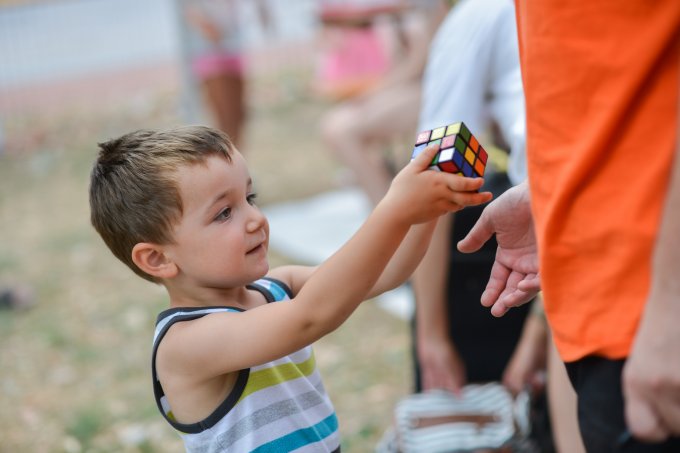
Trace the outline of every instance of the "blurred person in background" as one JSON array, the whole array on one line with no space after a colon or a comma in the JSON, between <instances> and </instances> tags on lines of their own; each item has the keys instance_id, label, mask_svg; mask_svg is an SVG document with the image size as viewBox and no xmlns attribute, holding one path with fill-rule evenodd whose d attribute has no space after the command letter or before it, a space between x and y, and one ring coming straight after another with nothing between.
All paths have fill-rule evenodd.
<instances>
[{"instance_id":1,"label":"blurred person in background","mask_svg":"<svg viewBox=\"0 0 680 453\"><path fill-rule=\"evenodd\" d=\"M394 164L390 150L394 140L412 136L416 127L421 95L421 81L427 57L427 49L433 35L446 12L446 7L442 1L421 0L409 2L394 2L399 9L391 11L400 17L397 30L398 53L383 78L357 94L343 99L329 110L321 119L322 138L336 157L350 172L350 177L355 180L373 204L377 203L386 192L397 168L401 167L408 159L408 154L400 155Z\"/></svg>"},{"instance_id":2,"label":"blurred person in background","mask_svg":"<svg viewBox=\"0 0 680 453\"><path fill-rule=\"evenodd\" d=\"M404 9L403 4L395 0L318 0L316 4L319 24L317 56L316 67L313 84L314 91L322 98L333 102L337 102L358 96L375 87L389 71L392 58L390 46L383 33L386 17L399 32L399 18Z\"/></svg>"},{"instance_id":3,"label":"blurred person in background","mask_svg":"<svg viewBox=\"0 0 680 453\"><path fill-rule=\"evenodd\" d=\"M244 31L247 24L245 10L249 5L255 7L261 25L269 28L271 21L265 0L250 2L242 0L181 0L182 13L187 25L187 45L192 73L200 86L202 97L211 114L215 126L228 134L236 145L242 147L243 132L247 114L246 95L246 81L247 63L244 49L245 43Z\"/></svg>"}]
</instances>

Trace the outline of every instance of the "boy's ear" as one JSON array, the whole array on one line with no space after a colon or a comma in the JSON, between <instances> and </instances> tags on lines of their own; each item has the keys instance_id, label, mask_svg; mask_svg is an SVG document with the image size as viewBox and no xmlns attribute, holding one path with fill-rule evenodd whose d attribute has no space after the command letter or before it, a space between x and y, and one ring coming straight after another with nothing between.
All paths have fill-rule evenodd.
<instances>
[{"instance_id":1,"label":"boy's ear","mask_svg":"<svg viewBox=\"0 0 680 453\"><path fill-rule=\"evenodd\" d=\"M174 262L166 256L162 247L156 244L150 243L137 243L132 250L132 260L142 271L154 277L161 279L166 279L174 277L177 273L178 269Z\"/></svg>"}]
</instances>

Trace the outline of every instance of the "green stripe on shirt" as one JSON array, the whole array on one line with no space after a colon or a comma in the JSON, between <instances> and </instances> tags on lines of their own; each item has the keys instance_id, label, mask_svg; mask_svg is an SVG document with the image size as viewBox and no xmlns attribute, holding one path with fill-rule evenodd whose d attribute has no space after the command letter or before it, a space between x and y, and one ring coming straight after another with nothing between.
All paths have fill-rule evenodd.
<instances>
[{"instance_id":1,"label":"green stripe on shirt","mask_svg":"<svg viewBox=\"0 0 680 453\"><path fill-rule=\"evenodd\" d=\"M297 364L293 363L288 363L256 371L250 373L246 387L239 400L240 401L251 394L268 387L284 382L296 379L305 376L309 376L315 369L315 359L313 353L308 360Z\"/></svg>"}]
</instances>

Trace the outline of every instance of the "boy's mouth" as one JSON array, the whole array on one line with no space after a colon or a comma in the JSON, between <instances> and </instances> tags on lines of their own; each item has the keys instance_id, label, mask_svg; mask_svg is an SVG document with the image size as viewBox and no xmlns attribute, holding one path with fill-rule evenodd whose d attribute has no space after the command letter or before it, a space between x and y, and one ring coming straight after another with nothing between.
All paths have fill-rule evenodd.
<instances>
[{"instance_id":1,"label":"boy's mouth","mask_svg":"<svg viewBox=\"0 0 680 453\"><path fill-rule=\"evenodd\" d=\"M264 243L263 243L258 244L258 245L246 252L247 255L251 254L256 253L260 251L264 251Z\"/></svg>"}]
</instances>

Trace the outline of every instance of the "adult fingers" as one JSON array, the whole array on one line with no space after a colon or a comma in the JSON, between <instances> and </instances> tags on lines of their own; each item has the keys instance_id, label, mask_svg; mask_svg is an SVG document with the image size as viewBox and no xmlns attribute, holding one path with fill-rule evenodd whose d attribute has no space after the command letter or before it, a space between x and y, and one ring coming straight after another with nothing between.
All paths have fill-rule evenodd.
<instances>
[{"instance_id":1,"label":"adult fingers","mask_svg":"<svg viewBox=\"0 0 680 453\"><path fill-rule=\"evenodd\" d=\"M491 271L488 283L481 297L481 304L486 307L492 307L500 295L505 289L507 285L507 280L510 273L509 269L497 261L494 261Z\"/></svg>"},{"instance_id":2,"label":"adult fingers","mask_svg":"<svg viewBox=\"0 0 680 453\"><path fill-rule=\"evenodd\" d=\"M508 271L509 273L505 282L505 287L501 292L491 309L491 315L498 317L502 316L511 308L522 305L534 298L538 291L531 291L529 292L518 289L518 283L522 281L525 277L525 274L515 271Z\"/></svg>"},{"instance_id":3,"label":"adult fingers","mask_svg":"<svg viewBox=\"0 0 680 453\"><path fill-rule=\"evenodd\" d=\"M535 291L536 292L540 291L541 287L540 273L533 274L535 273L531 273L526 275L524 279L518 283L518 289L527 292L531 292Z\"/></svg>"},{"instance_id":4,"label":"adult fingers","mask_svg":"<svg viewBox=\"0 0 680 453\"><path fill-rule=\"evenodd\" d=\"M457 243L458 250L463 253L471 253L478 250L491 238L494 233L494 230L487 213L488 206L484 210L479 218L465 237Z\"/></svg>"},{"instance_id":5,"label":"adult fingers","mask_svg":"<svg viewBox=\"0 0 680 453\"><path fill-rule=\"evenodd\" d=\"M656 402L656 408L657 412L660 416L662 422L669 435L677 436L680 435L680 396L674 388L670 393L668 393L664 396L659 398Z\"/></svg>"},{"instance_id":6,"label":"adult fingers","mask_svg":"<svg viewBox=\"0 0 680 453\"><path fill-rule=\"evenodd\" d=\"M628 427L634 437L643 441L658 442L665 440L669 435L668 430L664 427L658 414L654 409L650 401L642 397L637 392L629 395L626 401L625 413Z\"/></svg>"},{"instance_id":7,"label":"adult fingers","mask_svg":"<svg viewBox=\"0 0 680 453\"><path fill-rule=\"evenodd\" d=\"M506 307L510 308L520 306L534 298L540 288L534 288L530 285L526 288L520 288L520 284L526 281L527 275L523 273L515 271L512 271L509 276L507 281L506 288L499 297L499 301Z\"/></svg>"},{"instance_id":8,"label":"adult fingers","mask_svg":"<svg viewBox=\"0 0 680 453\"><path fill-rule=\"evenodd\" d=\"M515 289L515 290L499 298L500 303L501 303L506 307L511 308L523 305L524 304L535 298L539 291L540 290L532 291L524 291L519 289Z\"/></svg>"},{"instance_id":9,"label":"adult fingers","mask_svg":"<svg viewBox=\"0 0 680 453\"><path fill-rule=\"evenodd\" d=\"M451 372L447 370L438 370L439 372L430 376L430 379L427 385L424 385L424 389L443 389L451 392L455 394L459 394L461 390L462 384L458 382Z\"/></svg>"},{"instance_id":10,"label":"adult fingers","mask_svg":"<svg viewBox=\"0 0 680 453\"><path fill-rule=\"evenodd\" d=\"M510 310L510 307L506 306L502 301L498 300L497 300L491 308L490 312L492 316L497 317L501 317Z\"/></svg>"},{"instance_id":11,"label":"adult fingers","mask_svg":"<svg viewBox=\"0 0 680 453\"><path fill-rule=\"evenodd\" d=\"M434 360L429 360L423 359L421 362L421 370L422 386L423 390L440 389L444 389L457 394L464 383L458 381L458 374L454 363L440 357Z\"/></svg>"}]
</instances>

